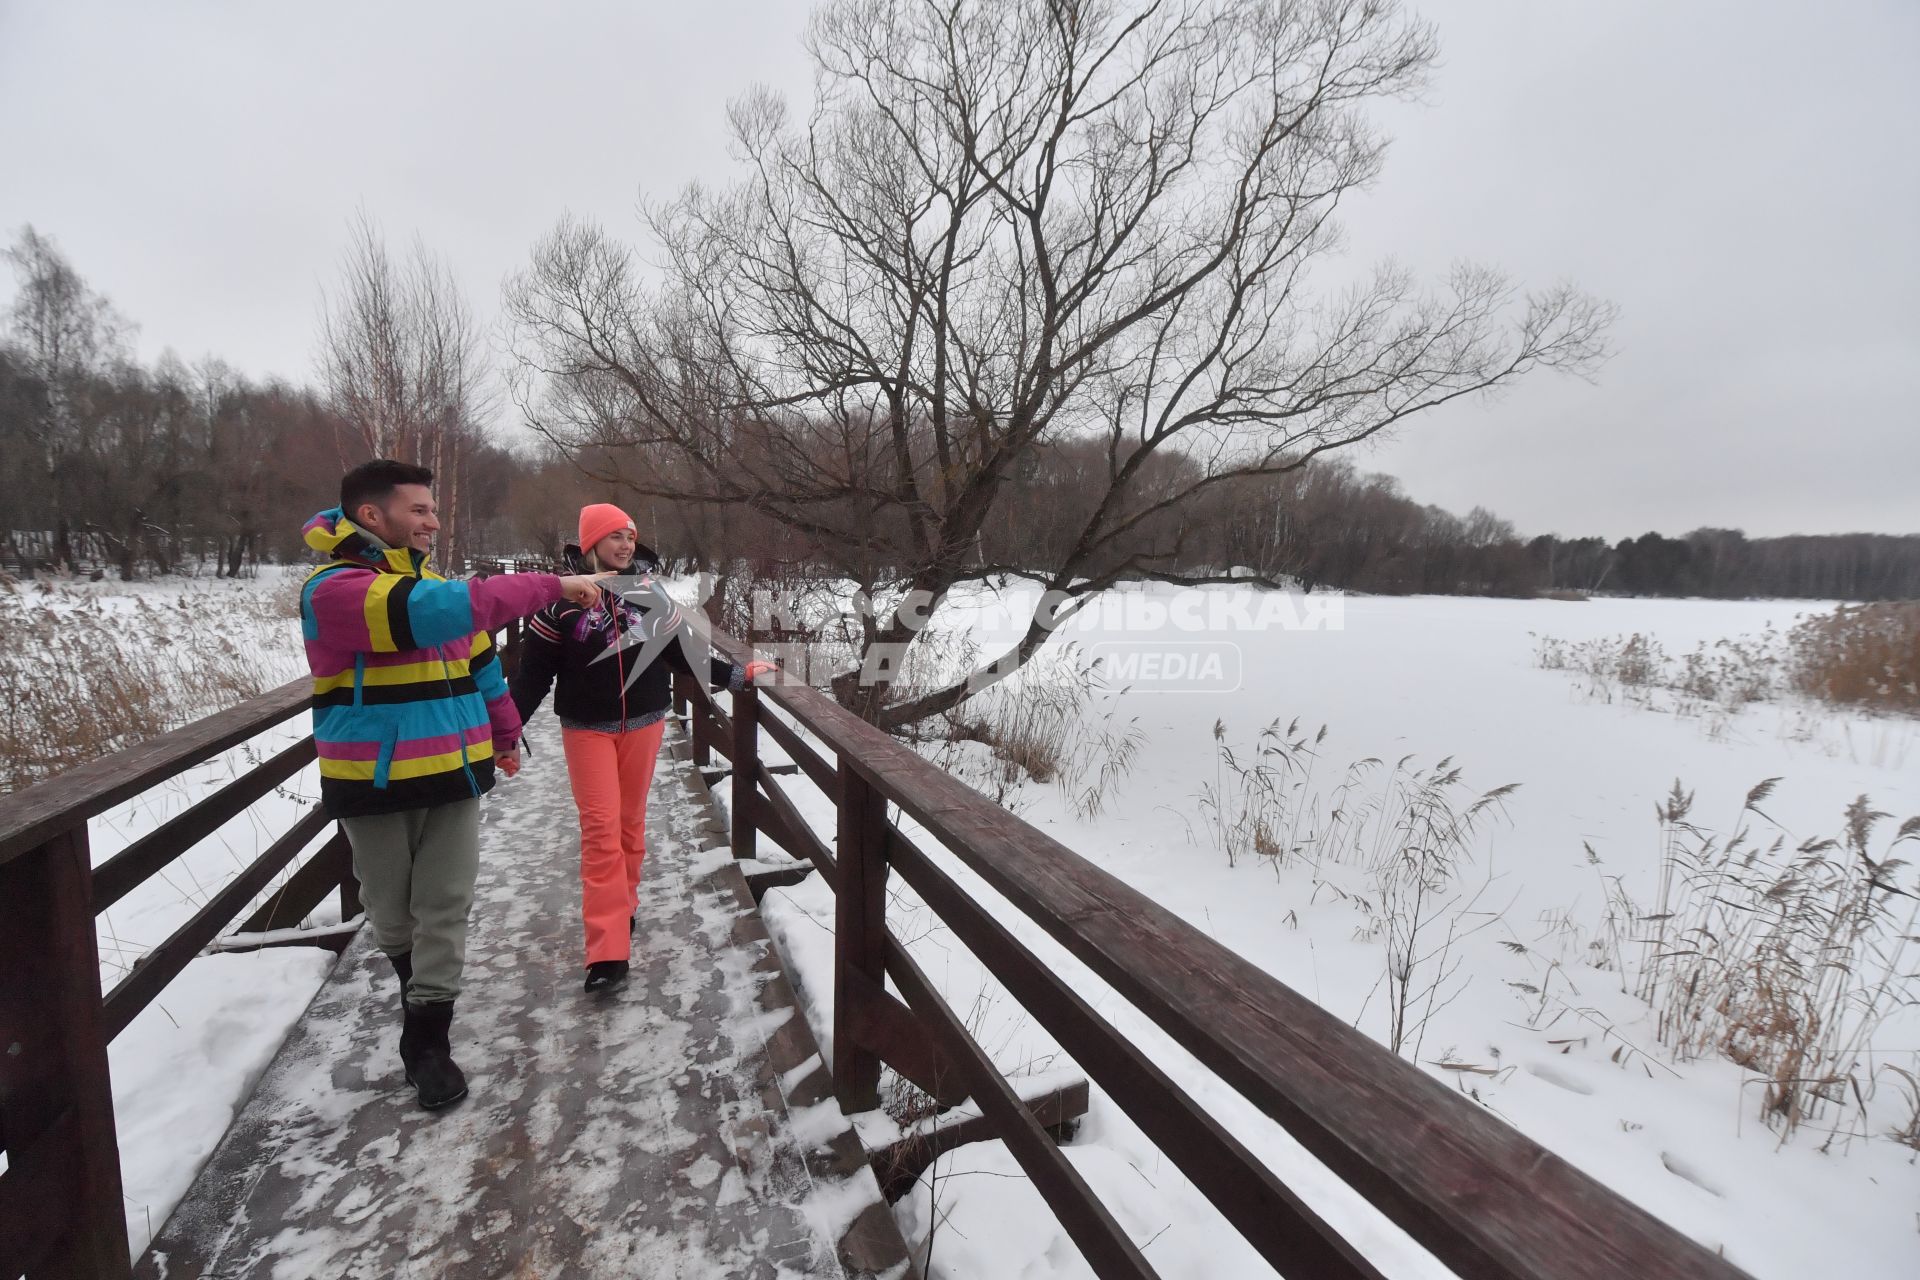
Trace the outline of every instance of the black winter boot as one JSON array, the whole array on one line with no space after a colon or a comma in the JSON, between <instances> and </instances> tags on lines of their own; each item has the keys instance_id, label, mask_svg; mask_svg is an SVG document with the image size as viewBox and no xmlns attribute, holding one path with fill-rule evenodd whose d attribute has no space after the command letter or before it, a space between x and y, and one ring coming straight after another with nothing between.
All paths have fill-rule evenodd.
<instances>
[{"instance_id":1,"label":"black winter boot","mask_svg":"<svg viewBox=\"0 0 1920 1280\"><path fill-rule=\"evenodd\" d=\"M406 1004L400 1051L407 1081L415 1088L420 1105L428 1111L446 1107L466 1096L468 1089L464 1075L450 1056L449 1031L454 1009L452 1000L427 1004Z\"/></svg>"},{"instance_id":2,"label":"black winter boot","mask_svg":"<svg viewBox=\"0 0 1920 1280\"><path fill-rule=\"evenodd\" d=\"M626 982L629 970L629 962L624 960L593 962L587 968L584 990L589 993L608 991Z\"/></svg>"}]
</instances>

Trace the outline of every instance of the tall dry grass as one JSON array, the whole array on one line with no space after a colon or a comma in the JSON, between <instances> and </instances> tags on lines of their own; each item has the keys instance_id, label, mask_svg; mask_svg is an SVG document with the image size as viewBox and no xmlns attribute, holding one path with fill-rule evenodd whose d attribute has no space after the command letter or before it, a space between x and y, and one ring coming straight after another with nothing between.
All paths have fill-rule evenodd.
<instances>
[{"instance_id":1,"label":"tall dry grass","mask_svg":"<svg viewBox=\"0 0 1920 1280\"><path fill-rule=\"evenodd\" d=\"M1576 642L1535 635L1535 665L1542 669L1563 671L1581 678L1584 695L1599 701L1671 710L1683 715L1733 711L1777 696L1782 690L1780 673L1785 663L1777 633L1770 630L1754 637L1705 642L1675 658L1656 638L1638 633ZM1671 701L1663 707L1654 695L1665 692Z\"/></svg>"},{"instance_id":2,"label":"tall dry grass","mask_svg":"<svg viewBox=\"0 0 1920 1280\"><path fill-rule=\"evenodd\" d=\"M264 593L240 589L189 589L173 595L118 595L59 587L44 581L32 585L0 584L0 762L0 793L23 788L271 689L298 674L297 628Z\"/></svg>"},{"instance_id":3,"label":"tall dry grass","mask_svg":"<svg viewBox=\"0 0 1920 1280\"><path fill-rule=\"evenodd\" d=\"M1019 805L1018 792L1027 782L1056 786L1082 820L1091 821L1104 811L1135 767L1146 738L1135 717L1121 717L1118 698L1107 688L1097 664L1084 660L1077 645L1067 643L1039 657L1009 679L978 694L940 717L938 732L946 744L984 744L991 762L981 769L949 749L938 753L941 764L1005 805Z\"/></svg>"},{"instance_id":4,"label":"tall dry grass","mask_svg":"<svg viewBox=\"0 0 1920 1280\"><path fill-rule=\"evenodd\" d=\"M1906 715L1920 714L1920 601L1841 605L1832 612L1801 619L1783 636L1771 628L1757 635L1702 643L1684 655L1670 655L1656 638L1638 633L1576 642L1534 633L1536 666L1578 676L1588 697L1652 707L1656 691L1670 695L1671 709L1683 714L1736 711L1753 703L1804 695L1830 706Z\"/></svg>"},{"instance_id":5,"label":"tall dry grass","mask_svg":"<svg viewBox=\"0 0 1920 1280\"><path fill-rule=\"evenodd\" d=\"M1843 605L1830 614L1801 620L1788 634L1792 653L1790 676L1793 688L1828 703L1920 715L1920 601Z\"/></svg>"},{"instance_id":6,"label":"tall dry grass","mask_svg":"<svg viewBox=\"0 0 1920 1280\"><path fill-rule=\"evenodd\" d=\"M1467 937L1499 921L1499 913L1479 910L1486 886L1465 888L1463 875L1476 861L1480 833L1518 786L1510 783L1475 795L1451 757L1425 767L1406 755L1390 765L1376 756L1354 761L1330 789L1317 786L1316 773L1328 734L1327 725L1308 735L1296 719L1283 729L1277 719L1263 729L1250 746L1233 747L1223 720L1215 723L1216 777L1203 785L1197 803L1212 839L1234 865L1247 858L1261 859L1276 872L1295 862L1311 868L1315 896L1326 890L1362 913L1361 934L1383 945L1383 967L1374 993L1385 993L1387 1045L1394 1052L1420 1053L1426 1028L1464 986L1456 949ZM1353 869L1355 876L1333 876L1336 864Z\"/></svg>"},{"instance_id":7,"label":"tall dry grass","mask_svg":"<svg viewBox=\"0 0 1920 1280\"><path fill-rule=\"evenodd\" d=\"M1909 845L1920 838L1920 817L1908 818L1885 840L1877 835L1888 818L1863 795L1846 807L1840 835L1792 841L1769 820L1762 808L1781 780L1773 777L1749 790L1730 835L1715 834L1693 821L1694 797L1677 782L1658 809L1662 841L1659 878L1652 902L1640 907L1615 886L1609 914L1626 913L1635 931L1622 971L1631 971L1630 989L1651 1007L1658 1039L1678 1061L1721 1054L1756 1074L1763 1118L1785 1136L1809 1122L1833 1122L1830 1137L1862 1131L1833 1116L1863 1118L1880 1081L1872 1041L1885 1020L1920 1000L1911 958L1920 942L1920 881L1908 864Z\"/></svg>"},{"instance_id":8,"label":"tall dry grass","mask_svg":"<svg viewBox=\"0 0 1920 1280\"><path fill-rule=\"evenodd\" d=\"M1226 722L1217 719L1212 731L1215 748L1214 779L1203 784L1197 802L1216 846L1226 854L1230 867L1249 857L1265 859L1277 870L1316 841L1301 829L1303 818L1313 830L1326 831L1307 817L1319 800L1312 787L1314 773L1328 730L1324 724L1310 737L1303 732L1297 717L1282 730L1277 718L1262 729L1250 746L1237 749L1228 741Z\"/></svg>"},{"instance_id":9,"label":"tall dry grass","mask_svg":"<svg viewBox=\"0 0 1920 1280\"><path fill-rule=\"evenodd\" d=\"M1509 783L1476 796L1452 756L1426 766L1409 754L1389 764L1378 756L1352 761L1330 787L1321 785L1321 755L1330 730L1325 724L1309 734L1296 718L1283 727L1277 718L1260 731L1253 743L1237 747L1229 741L1224 720L1214 724L1215 777L1198 792L1198 806L1215 845L1227 854L1230 866L1251 855L1266 859L1276 870L1297 859L1316 866L1335 862L1378 872L1404 858L1416 846L1452 879L1458 864L1470 860L1470 847L1484 813L1518 788Z\"/></svg>"}]
</instances>

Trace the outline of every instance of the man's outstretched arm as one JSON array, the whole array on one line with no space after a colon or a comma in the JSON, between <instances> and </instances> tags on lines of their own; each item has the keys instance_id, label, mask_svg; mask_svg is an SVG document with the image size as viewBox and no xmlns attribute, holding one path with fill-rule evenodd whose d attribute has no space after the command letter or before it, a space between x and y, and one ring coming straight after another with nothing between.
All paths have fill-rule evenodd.
<instances>
[{"instance_id":1,"label":"man's outstretched arm","mask_svg":"<svg viewBox=\"0 0 1920 1280\"><path fill-rule=\"evenodd\" d=\"M309 586L303 616L308 639L351 652L388 653L433 648L474 632L495 630L513 618L529 615L563 596L584 601L598 598L597 575L505 574L468 581L425 579L367 571L339 570L322 575Z\"/></svg>"}]
</instances>

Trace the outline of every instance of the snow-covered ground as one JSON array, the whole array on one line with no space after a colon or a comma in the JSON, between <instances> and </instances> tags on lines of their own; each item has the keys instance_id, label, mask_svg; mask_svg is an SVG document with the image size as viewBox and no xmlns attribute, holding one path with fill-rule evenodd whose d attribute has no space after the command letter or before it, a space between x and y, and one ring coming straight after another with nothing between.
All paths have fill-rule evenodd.
<instances>
[{"instance_id":1,"label":"snow-covered ground","mask_svg":"<svg viewBox=\"0 0 1920 1280\"><path fill-rule=\"evenodd\" d=\"M1222 628L1168 634L1148 626L1182 605L1168 588L1123 591L1069 635L1086 659L1102 644L1232 645L1217 687L1154 692L1138 666L1131 687L1068 700L1078 756L1068 784L1001 783L985 745L965 742L936 754L1051 834L1371 1035L1387 1035L1380 922L1332 890L1363 888L1352 865L1244 855L1229 867L1214 801L1236 794L1221 748L1248 762L1270 723L1324 736L1295 808L1325 814L1349 765L1369 756L1423 770L1450 756L1471 793L1518 783L1484 822L1454 882L1473 910L1499 917L1457 945L1458 968L1411 1056L1563 1156L1766 1280L1823 1274L1906 1278L1920 1272L1920 1174L1913 1151L1883 1136L1905 1117L1895 1075L1884 1075L1866 1121L1830 1114L1785 1141L1761 1123L1750 1073L1723 1059L1672 1062L1619 971L1588 966L1611 875L1641 903L1652 897L1662 849L1653 807L1678 778L1697 796L1693 821L1726 832L1755 782L1783 778L1764 809L1791 839L1839 833L1844 805L1864 792L1896 821L1920 810L1920 725L1771 703L1724 715L1677 715L1592 696L1580 679L1534 666L1535 633L1571 640L1646 632L1677 654L1702 641L1753 635L1824 607L1804 602L1315 598L1275 612L1225 610ZM302 949L200 958L112 1047L131 1240L138 1249L163 1218L318 982L330 957ZM931 1274L953 1278L1068 1277L1090 1274L1000 1145L983 1143L949 1155L898 1212L911 1238L932 1241ZM1099 1090L1070 1156L1167 1277L1260 1276L1265 1269ZM1290 1141L950 859L952 873L1327 1215L1401 1277L1441 1274L1428 1257L1313 1166ZM294 800L317 789L306 773L99 920L107 986L290 823ZM1046 1081L1071 1065L902 890L891 920L1004 1067ZM91 824L96 862L305 729L298 718L273 738L248 745ZM768 922L798 970L803 993L822 1013L832 902L817 881L768 896ZM295 621L273 604L280 582L229 585L231 634L293 675L299 670ZM943 610L938 625L991 651L1008 615L988 596ZM1920 1023L1910 1013L1879 1028L1875 1064L1920 1068ZM1080 802L1098 779L1099 745L1132 741L1132 765L1109 781L1091 818ZM800 776L781 779L812 822L830 836L831 810ZM169 619L111 602L130 593L103 582L101 607ZM1836 1124L1865 1134L1821 1147ZM196 589L174 585L135 591L166 598Z\"/></svg>"},{"instance_id":2,"label":"snow-covered ground","mask_svg":"<svg viewBox=\"0 0 1920 1280\"><path fill-rule=\"evenodd\" d=\"M1137 741L1132 766L1090 820L1074 804L1094 774L1004 792L1022 816L1343 1018L1384 1040L1388 1034L1380 905L1352 900L1369 886L1355 866L1244 856L1229 867L1214 799L1236 793L1220 748L1252 761L1262 728L1295 720L1318 756L1292 803L1324 818L1349 764L1370 756L1425 771L1449 756L1472 793L1519 784L1485 816L1437 929L1461 921L1453 969L1407 1054L1559 1154L1765 1280L1822 1274L1898 1278L1920 1273L1920 1174L1915 1151L1885 1136L1913 1114L1896 1074L1883 1072L1865 1118L1833 1108L1785 1141L1761 1123L1755 1077L1723 1058L1673 1062L1620 970L1591 967L1611 876L1641 904L1654 897L1662 849L1654 808L1678 778L1696 797L1693 822L1730 835L1754 783L1782 778L1764 808L1793 844L1842 831L1842 809L1862 792L1895 822L1920 811L1920 724L1771 703L1702 717L1601 700L1580 679L1534 667L1535 633L1573 640L1643 633L1679 654L1704 641L1754 635L1825 607L1804 602L1347 598L1316 618L1301 600L1293 628L1244 629L1227 609L1225 630L1155 630L1181 599L1193 619L1213 606L1152 587L1069 630L1084 659L1113 644L1224 642L1239 648L1216 689L1095 694L1077 709L1077 738ZM930 1274L947 1278L1091 1275L999 1143L949 1155L900 1211L908 1236L924 1241L936 1219ZM1070 1156L1165 1276L1266 1275L1261 1264L1100 1091ZM1430 1258L1329 1179L1286 1137L950 858L946 869L996 907L1007 924L1343 1229L1364 1240L1391 1276L1445 1275ZM901 887L890 919L1007 1069L1062 1066L1055 1049ZM831 896L813 881L768 896L769 921L815 1002L829 996ZM1866 1068L1920 1069L1920 1020L1911 1009L1880 1026ZM1005 640L1007 611L987 597L942 612L935 626L976 635L989 655ZM782 778L823 836L832 833L830 806L801 778ZM965 773L988 776L986 747L936 753Z\"/></svg>"}]
</instances>

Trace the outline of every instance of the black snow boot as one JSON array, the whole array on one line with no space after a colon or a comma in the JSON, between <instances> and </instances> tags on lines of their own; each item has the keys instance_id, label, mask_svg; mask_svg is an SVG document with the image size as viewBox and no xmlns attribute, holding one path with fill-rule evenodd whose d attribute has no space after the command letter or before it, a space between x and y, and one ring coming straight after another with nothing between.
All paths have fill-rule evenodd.
<instances>
[{"instance_id":1,"label":"black snow boot","mask_svg":"<svg viewBox=\"0 0 1920 1280\"><path fill-rule=\"evenodd\" d=\"M629 971L629 962L625 960L593 962L587 968L584 990L589 993L609 991L625 982Z\"/></svg>"},{"instance_id":2,"label":"black snow boot","mask_svg":"<svg viewBox=\"0 0 1920 1280\"><path fill-rule=\"evenodd\" d=\"M449 1033L454 1006L452 1001L406 1005L400 1047L400 1052L407 1082L415 1088L420 1105L428 1111L446 1107L467 1096L467 1080L450 1055Z\"/></svg>"}]
</instances>

